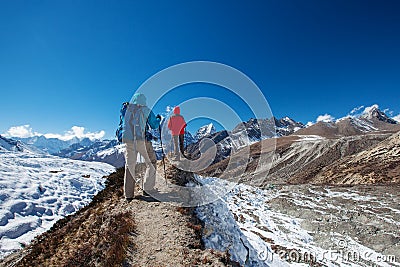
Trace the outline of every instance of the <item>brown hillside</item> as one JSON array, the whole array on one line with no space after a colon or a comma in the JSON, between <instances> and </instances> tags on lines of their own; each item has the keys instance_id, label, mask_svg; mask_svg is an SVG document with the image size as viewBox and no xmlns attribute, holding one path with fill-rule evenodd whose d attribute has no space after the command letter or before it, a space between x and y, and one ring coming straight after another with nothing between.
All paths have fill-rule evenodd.
<instances>
[{"instance_id":1,"label":"brown hillside","mask_svg":"<svg viewBox=\"0 0 400 267\"><path fill-rule=\"evenodd\" d=\"M343 158L336 162L324 168L314 177L310 181L311 183L326 184L373 184L400 183L400 131L375 146L371 148L350 156ZM291 179L291 181L296 181L300 175L295 179Z\"/></svg>"}]
</instances>

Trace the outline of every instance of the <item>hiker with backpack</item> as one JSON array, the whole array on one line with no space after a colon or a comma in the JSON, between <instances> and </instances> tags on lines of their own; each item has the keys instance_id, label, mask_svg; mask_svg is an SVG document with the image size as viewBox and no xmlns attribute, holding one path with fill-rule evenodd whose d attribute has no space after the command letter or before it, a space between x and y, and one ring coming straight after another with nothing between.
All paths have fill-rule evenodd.
<instances>
[{"instance_id":1,"label":"hiker with backpack","mask_svg":"<svg viewBox=\"0 0 400 267\"><path fill-rule=\"evenodd\" d=\"M123 120L123 125L122 130L117 131L117 138L126 144L124 185L124 193L127 201L131 201L134 196L134 189L136 181L135 176L135 169L138 153L143 157L146 165L146 170L144 178L143 193L145 195L155 191L156 165L156 156L151 143L152 136L148 128L156 129L160 126L161 119L160 115L155 116L153 112L146 106L146 97L140 93L135 93L130 103L124 103L124 104L121 110L121 117Z\"/></svg>"},{"instance_id":2,"label":"hiker with backpack","mask_svg":"<svg viewBox=\"0 0 400 267\"><path fill-rule=\"evenodd\" d=\"M186 123L183 117L180 113L180 108L181 107L177 106L173 108L173 115L169 118L168 123L168 127L171 132L171 134L173 138L175 159L180 160L180 154L184 155L184 137L186 125Z\"/></svg>"}]
</instances>

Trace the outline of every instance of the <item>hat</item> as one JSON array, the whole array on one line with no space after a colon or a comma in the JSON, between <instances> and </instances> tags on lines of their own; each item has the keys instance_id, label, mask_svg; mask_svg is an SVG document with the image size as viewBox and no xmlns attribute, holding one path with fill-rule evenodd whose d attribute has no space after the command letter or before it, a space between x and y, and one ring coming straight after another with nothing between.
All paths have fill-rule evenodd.
<instances>
[{"instance_id":1,"label":"hat","mask_svg":"<svg viewBox=\"0 0 400 267\"><path fill-rule=\"evenodd\" d=\"M146 104L146 98L144 94L140 93L135 93L132 98L131 103L138 105L140 105L145 106Z\"/></svg>"}]
</instances>

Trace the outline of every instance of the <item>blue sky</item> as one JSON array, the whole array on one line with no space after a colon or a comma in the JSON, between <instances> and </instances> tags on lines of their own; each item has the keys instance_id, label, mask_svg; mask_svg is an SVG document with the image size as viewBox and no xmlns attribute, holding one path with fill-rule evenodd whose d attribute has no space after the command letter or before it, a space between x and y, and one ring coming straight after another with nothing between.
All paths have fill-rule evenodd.
<instances>
[{"instance_id":1,"label":"blue sky","mask_svg":"<svg viewBox=\"0 0 400 267\"><path fill-rule=\"evenodd\" d=\"M77 1L8 1L0 0L0 65L1 111L0 133L5 133L11 126L30 125L34 132L63 134L74 126L85 127L85 131L93 132L106 131L105 137L112 137L118 122L120 104L130 99L134 91L151 76L169 66L188 61L203 60L218 62L232 66L249 76L263 92L275 117L289 116L304 123L315 120L319 115L327 113L337 118L344 116L357 106L377 104L383 109L388 108L396 115L400 113L399 101L400 95L400 1L307 0L251 1L153 1ZM195 96L215 97L211 86L192 85ZM158 105L155 113L162 112L166 105L178 105L183 98L173 94ZM229 103L229 97L221 94L217 97Z\"/></svg>"}]
</instances>

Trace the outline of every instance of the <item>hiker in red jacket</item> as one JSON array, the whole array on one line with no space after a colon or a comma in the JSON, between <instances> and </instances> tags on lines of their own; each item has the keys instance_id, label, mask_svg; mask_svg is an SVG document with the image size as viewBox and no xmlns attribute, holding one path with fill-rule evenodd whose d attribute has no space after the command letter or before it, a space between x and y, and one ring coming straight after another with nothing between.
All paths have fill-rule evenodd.
<instances>
[{"instance_id":1,"label":"hiker in red jacket","mask_svg":"<svg viewBox=\"0 0 400 267\"><path fill-rule=\"evenodd\" d=\"M184 135L185 131L186 123L184 119L180 114L180 107L176 106L173 111L174 114L169 118L168 123L168 127L171 132L173 138L175 155L177 160L180 160L180 154L181 152L183 156L184 148Z\"/></svg>"}]
</instances>

